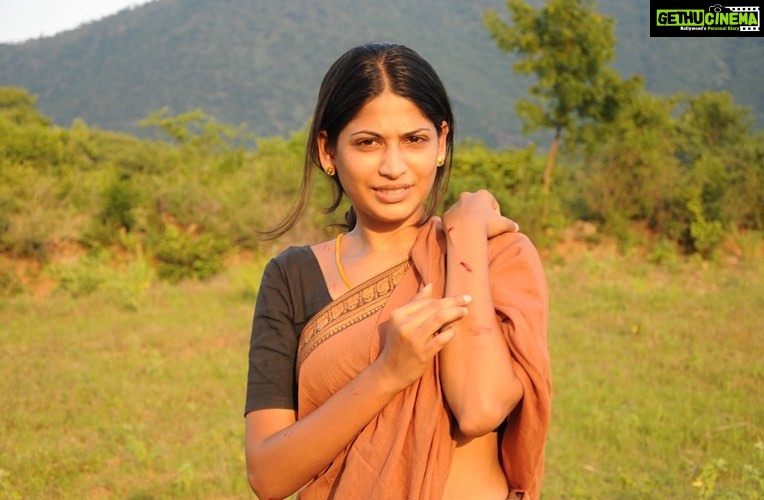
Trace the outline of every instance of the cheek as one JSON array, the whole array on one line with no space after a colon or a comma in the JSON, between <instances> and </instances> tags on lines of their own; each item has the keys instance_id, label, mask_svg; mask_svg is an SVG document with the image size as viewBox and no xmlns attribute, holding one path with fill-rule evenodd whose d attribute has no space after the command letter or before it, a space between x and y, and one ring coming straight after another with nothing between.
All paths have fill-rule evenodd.
<instances>
[{"instance_id":1,"label":"cheek","mask_svg":"<svg viewBox=\"0 0 764 500\"><path fill-rule=\"evenodd\" d=\"M335 163L337 170L338 179L343 189L346 193L353 192L354 186L361 181L365 170L362 159L357 157L359 155L344 154L337 157Z\"/></svg>"},{"instance_id":2,"label":"cheek","mask_svg":"<svg viewBox=\"0 0 764 500\"><path fill-rule=\"evenodd\" d=\"M417 161L416 166L418 173L419 177L434 179L438 170L438 168L436 164L436 160L432 160L431 155L425 155Z\"/></svg>"},{"instance_id":3,"label":"cheek","mask_svg":"<svg viewBox=\"0 0 764 500\"><path fill-rule=\"evenodd\" d=\"M371 153L352 152L346 152L338 156L336 162L338 168L344 175L345 179L356 178L362 178L366 176L371 175L377 171L379 164L379 156Z\"/></svg>"}]
</instances>

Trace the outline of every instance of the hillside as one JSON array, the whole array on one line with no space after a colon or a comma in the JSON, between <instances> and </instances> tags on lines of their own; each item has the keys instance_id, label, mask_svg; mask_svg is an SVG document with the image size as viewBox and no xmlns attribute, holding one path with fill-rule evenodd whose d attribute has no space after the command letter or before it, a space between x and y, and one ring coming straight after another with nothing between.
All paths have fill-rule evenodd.
<instances>
[{"instance_id":1,"label":"hillside","mask_svg":"<svg viewBox=\"0 0 764 500\"><path fill-rule=\"evenodd\" d=\"M377 3L342 0L302 2L291 0L220 0L212 3L199 0L157 0L50 38L43 38L15 45L0 45L0 85L22 86L38 96L40 110L60 125L68 125L77 117L104 129L141 133L135 123L152 111L167 105L174 114L198 108L226 123L246 123L259 136L281 135L303 127L312 111L316 89L326 67L346 48L366 40L387 39L407 43L431 61L444 79L455 104L460 137L480 138L491 146L522 143L513 103L524 96L528 82L511 72L511 56L499 52L483 27L480 14L489 7L506 13L502 0L452 0L388 1L382 9ZM649 39L648 11L642 2L599 1L599 9L618 20L616 33L619 43L614 67L627 77L638 72L646 76L648 90L666 94L681 91L693 93L713 89L730 89L738 103L751 107L761 126L764 104L758 66L749 63L764 56L762 39Z\"/></svg>"}]
</instances>

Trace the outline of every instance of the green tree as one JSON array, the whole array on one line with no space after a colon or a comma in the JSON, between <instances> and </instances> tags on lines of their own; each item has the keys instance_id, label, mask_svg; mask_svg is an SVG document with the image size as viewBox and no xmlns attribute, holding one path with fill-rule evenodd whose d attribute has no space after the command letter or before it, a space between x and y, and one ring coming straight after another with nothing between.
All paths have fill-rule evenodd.
<instances>
[{"instance_id":1,"label":"green tree","mask_svg":"<svg viewBox=\"0 0 764 500\"><path fill-rule=\"evenodd\" d=\"M211 155L236 151L236 146L252 140L251 134L246 133L243 126L236 128L226 124L218 122L215 117L205 114L202 110L198 109L175 116L169 115L169 107L164 107L151 113L139 123L140 127L157 129L184 147L204 155Z\"/></svg>"},{"instance_id":2,"label":"green tree","mask_svg":"<svg viewBox=\"0 0 764 500\"><path fill-rule=\"evenodd\" d=\"M680 113L676 121L677 139L677 156L684 171L688 217L692 222L686 236L693 249L707 255L720 240L717 230L710 234L698 228L739 226L760 231L764 212L762 208L764 177L763 148L761 144L761 133L753 135L750 130L753 122L749 109L735 105L729 92L714 92L710 91L693 96L680 96Z\"/></svg>"},{"instance_id":3,"label":"green tree","mask_svg":"<svg viewBox=\"0 0 764 500\"><path fill-rule=\"evenodd\" d=\"M521 0L508 0L507 5L511 18L511 24L502 20L498 12L489 10L484 14L484 24L500 50L516 53L520 58L512 67L520 74L535 74L538 80L529 87L532 100L520 100L517 104L517 112L523 118L525 132L531 132L540 128L552 130L554 135L548 153L543 179L543 192L546 197L550 194L553 169L563 131L591 122L608 121L616 115L621 99L623 83L617 73L605 65L614 58L615 39L613 34L614 20L593 11L592 0L551 0L544 7L533 8Z\"/></svg>"},{"instance_id":4,"label":"green tree","mask_svg":"<svg viewBox=\"0 0 764 500\"><path fill-rule=\"evenodd\" d=\"M675 143L674 122L670 114L675 101L641 92L621 107L620 113L605 127L592 127L579 130L577 139L587 146L583 154L584 167L578 170L577 189L588 210L587 216L605 223L606 227L617 236L627 236L629 221L647 220L655 229L678 236L681 231L667 227L677 222L676 206L683 210L683 202L672 201L676 187L681 185L681 173L675 155Z\"/></svg>"},{"instance_id":5,"label":"green tree","mask_svg":"<svg viewBox=\"0 0 764 500\"><path fill-rule=\"evenodd\" d=\"M618 114L606 125L599 124L576 129L572 135L579 145L583 145L583 165L577 172L575 188L587 210L583 217L603 221L610 232L628 238L629 223L644 220L654 232L708 257L722 241L723 229L738 227L759 230L763 219L764 151L760 134L750 134L751 117L747 109L735 105L727 92L706 92L695 96L679 95L666 98L636 91L619 106Z\"/></svg>"},{"instance_id":6,"label":"green tree","mask_svg":"<svg viewBox=\"0 0 764 500\"><path fill-rule=\"evenodd\" d=\"M734 201L739 197L739 190L745 190L740 174L750 170L756 163L747 155L748 151L745 145L749 137L752 120L749 110L734 104L731 94L727 92L705 92L694 96L681 96L681 114L677 120L678 140L678 155L688 171L692 173L691 181L700 190L704 211L715 219L725 219L725 223L739 219L741 214L729 213L729 207L739 205ZM747 204L755 200L744 200Z\"/></svg>"},{"instance_id":7,"label":"green tree","mask_svg":"<svg viewBox=\"0 0 764 500\"><path fill-rule=\"evenodd\" d=\"M51 125L49 119L39 113L36 107L36 97L30 94L26 89L13 87L0 87L0 117L7 119L18 125L24 125L33 124L45 126Z\"/></svg>"},{"instance_id":8,"label":"green tree","mask_svg":"<svg viewBox=\"0 0 764 500\"><path fill-rule=\"evenodd\" d=\"M52 128L49 120L36 110L36 98L30 94L24 89L12 87L0 87L0 166L10 163L28 163L40 166L48 166L58 163L60 155L60 140L58 131Z\"/></svg>"}]
</instances>

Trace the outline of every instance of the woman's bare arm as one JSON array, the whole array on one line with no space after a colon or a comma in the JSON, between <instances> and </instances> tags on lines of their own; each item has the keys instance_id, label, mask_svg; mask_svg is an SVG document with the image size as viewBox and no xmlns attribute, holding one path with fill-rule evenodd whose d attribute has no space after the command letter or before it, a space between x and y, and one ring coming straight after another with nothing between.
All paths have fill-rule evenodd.
<instances>
[{"instance_id":1,"label":"woman's bare arm","mask_svg":"<svg viewBox=\"0 0 764 500\"><path fill-rule=\"evenodd\" d=\"M246 454L249 484L260 499L283 498L291 495L329 464L399 390L397 385L382 373L379 366L372 365L334 395L311 414L297 422L294 410L272 409L252 411L246 415Z\"/></svg>"},{"instance_id":2,"label":"woman's bare arm","mask_svg":"<svg viewBox=\"0 0 764 500\"><path fill-rule=\"evenodd\" d=\"M444 325L465 316L467 300L462 295L435 300L431 299L427 287L411 301L392 312L383 352L372 364L310 414L296 422L293 410L267 409L247 413L245 451L250 486L260 498L281 498L291 495L327 466L396 394L419 378L434 357L453 336L449 334L435 335Z\"/></svg>"},{"instance_id":3,"label":"woman's bare arm","mask_svg":"<svg viewBox=\"0 0 764 500\"><path fill-rule=\"evenodd\" d=\"M502 232L516 230L515 223L499 214L497 204L489 192L483 191L476 193L463 193L458 202L442 217L447 244L446 295L467 294L472 297L468 315L452 325L456 332L454 338L440 353L441 377L446 397L464 435L475 438L497 428L522 398L523 387L513 371L510 353L497 319L491 294L488 270L488 238Z\"/></svg>"}]
</instances>

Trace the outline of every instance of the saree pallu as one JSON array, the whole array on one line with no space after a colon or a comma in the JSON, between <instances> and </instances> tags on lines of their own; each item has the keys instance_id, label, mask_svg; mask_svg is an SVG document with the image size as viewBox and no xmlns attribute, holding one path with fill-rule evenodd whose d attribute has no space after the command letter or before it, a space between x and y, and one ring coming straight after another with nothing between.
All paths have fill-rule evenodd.
<instances>
[{"instance_id":1,"label":"saree pallu","mask_svg":"<svg viewBox=\"0 0 764 500\"><path fill-rule=\"evenodd\" d=\"M300 499L382 499L441 499L456 444L452 436L452 416L447 408L440 381L437 356L419 380L394 397L325 470L300 491ZM308 415L376 359L384 345L386 325L391 312L409 301L426 283L433 283L433 297L442 297L445 289L445 238L438 218L433 218L420 231L409 259L351 290L322 309L305 327L299 341L297 359L298 393L298 419ZM494 304L513 359L513 366L524 387L524 398L508 418L501 445L501 460L510 489L527 491L525 498L538 498L543 470L544 446L549 422L551 387L546 339L547 298L546 285L536 249L524 235L506 233L489 240L489 269Z\"/></svg>"}]
</instances>

